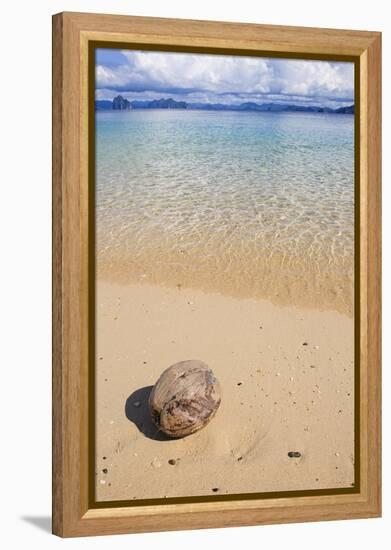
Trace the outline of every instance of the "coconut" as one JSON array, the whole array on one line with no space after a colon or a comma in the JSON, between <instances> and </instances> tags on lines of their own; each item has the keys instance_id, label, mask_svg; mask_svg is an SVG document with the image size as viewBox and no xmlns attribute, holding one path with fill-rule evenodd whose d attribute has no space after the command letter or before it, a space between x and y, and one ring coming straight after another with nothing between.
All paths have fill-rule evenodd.
<instances>
[{"instance_id":1,"label":"coconut","mask_svg":"<svg viewBox=\"0 0 391 550\"><path fill-rule=\"evenodd\" d=\"M198 360L187 360L172 365L163 372L152 389L149 400L149 406L153 421L161 431L171 437L180 438L191 434L201 429L213 418L220 404L221 398L220 385L209 366Z\"/></svg>"}]
</instances>

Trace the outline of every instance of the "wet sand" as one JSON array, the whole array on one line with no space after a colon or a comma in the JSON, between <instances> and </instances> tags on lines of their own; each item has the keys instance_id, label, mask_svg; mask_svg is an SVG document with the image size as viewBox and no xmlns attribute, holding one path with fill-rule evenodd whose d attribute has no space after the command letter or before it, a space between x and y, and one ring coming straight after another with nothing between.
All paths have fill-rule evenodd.
<instances>
[{"instance_id":1,"label":"wet sand","mask_svg":"<svg viewBox=\"0 0 391 550\"><path fill-rule=\"evenodd\" d=\"M96 382L97 386L96 437L96 485L98 501L331 488L352 486L354 474L354 323L352 318L337 312L276 305L264 300L242 299L178 287L172 288L148 284L121 285L98 280L97 285ZM201 359L213 369L222 386L222 402L216 416L206 428L184 439L166 441L151 423L147 408L148 393L162 371L170 365L184 359Z\"/></svg>"}]
</instances>

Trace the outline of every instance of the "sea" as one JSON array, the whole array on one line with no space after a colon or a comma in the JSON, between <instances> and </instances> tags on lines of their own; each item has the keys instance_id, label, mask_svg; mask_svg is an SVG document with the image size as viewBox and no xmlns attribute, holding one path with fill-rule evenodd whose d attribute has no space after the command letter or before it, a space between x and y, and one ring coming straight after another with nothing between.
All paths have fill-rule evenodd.
<instances>
[{"instance_id":1,"label":"sea","mask_svg":"<svg viewBox=\"0 0 391 550\"><path fill-rule=\"evenodd\" d=\"M192 288L248 299L266 299L280 304L335 310L353 316L354 278L354 214L355 206L354 179L354 116L349 114L206 111L157 109L135 109L127 111L99 111L95 112L96 146L96 261L98 278L117 281L124 284L143 283Z\"/></svg>"}]
</instances>

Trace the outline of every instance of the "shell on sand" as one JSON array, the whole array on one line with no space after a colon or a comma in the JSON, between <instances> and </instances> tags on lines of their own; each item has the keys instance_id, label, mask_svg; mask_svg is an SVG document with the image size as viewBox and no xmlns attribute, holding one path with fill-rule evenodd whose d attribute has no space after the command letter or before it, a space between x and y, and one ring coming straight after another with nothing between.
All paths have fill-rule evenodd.
<instances>
[{"instance_id":1,"label":"shell on sand","mask_svg":"<svg viewBox=\"0 0 391 550\"><path fill-rule=\"evenodd\" d=\"M160 430L171 437L181 437L189 435L203 428L214 416L220 404L221 398L220 384L209 367L200 360L187 360L172 365L163 372L152 389L149 400L149 407L153 420Z\"/></svg>"}]
</instances>

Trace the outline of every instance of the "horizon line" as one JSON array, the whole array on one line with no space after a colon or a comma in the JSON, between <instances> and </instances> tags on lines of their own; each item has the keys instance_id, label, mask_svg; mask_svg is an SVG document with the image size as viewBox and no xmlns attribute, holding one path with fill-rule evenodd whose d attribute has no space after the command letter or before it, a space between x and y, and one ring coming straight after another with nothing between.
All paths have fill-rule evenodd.
<instances>
[{"instance_id":1,"label":"horizon line","mask_svg":"<svg viewBox=\"0 0 391 550\"><path fill-rule=\"evenodd\" d=\"M268 105L291 106L302 108L316 108L334 110L341 108L351 107L355 106L355 102L354 98L339 101L349 104L344 106L334 108L323 104L305 103L298 101L294 101L290 102L288 101L272 100L259 102L250 100L251 101L243 101L239 103L232 103L214 102L178 100L169 96L165 97L163 96L150 99L149 98L143 99L129 99L120 93L111 99L95 99L94 102L107 102L112 103L115 99L120 98L126 101L130 104L135 103L149 103L159 101L172 101L176 103L183 103L190 106L195 105L213 106L216 105L226 107L239 107L245 105L264 106Z\"/></svg>"}]
</instances>

